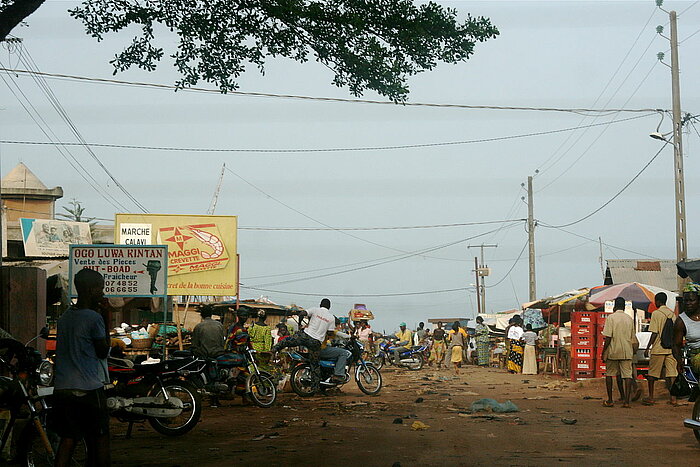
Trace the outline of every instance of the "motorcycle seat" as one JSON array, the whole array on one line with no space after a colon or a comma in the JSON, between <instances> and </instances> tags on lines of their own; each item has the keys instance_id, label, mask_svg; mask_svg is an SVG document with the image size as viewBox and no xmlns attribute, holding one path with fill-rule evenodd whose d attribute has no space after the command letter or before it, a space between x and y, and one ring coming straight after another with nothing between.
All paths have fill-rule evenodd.
<instances>
[{"instance_id":1,"label":"motorcycle seat","mask_svg":"<svg viewBox=\"0 0 700 467\"><path fill-rule=\"evenodd\" d=\"M130 360L114 357L109 357L108 360L109 365L119 368L126 369L130 369L134 368L134 362Z\"/></svg>"},{"instance_id":2,"label":"motorcycle seat","mask_svg":"<svg viewBox=\"0 0 700 467\"><path fill-rule=\"evenodd\" d=\"M192 351L188 350L177 350L173 352L172 352L171 356L174 358L184 358L193 357L193 355Z\"/></svg>"}]
</instances>

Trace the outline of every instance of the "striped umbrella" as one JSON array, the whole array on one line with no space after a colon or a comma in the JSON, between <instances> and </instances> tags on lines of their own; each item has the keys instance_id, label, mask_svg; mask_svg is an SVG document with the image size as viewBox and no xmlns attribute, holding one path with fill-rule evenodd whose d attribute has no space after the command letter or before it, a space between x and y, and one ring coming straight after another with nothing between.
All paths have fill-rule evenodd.
<instances>
[{"instance_id":1,"label":"striped umbrella","mask_svg":"<svg viewBox=\"0 0 700 467\"><path fill-rule=\"evenodd\" d=\"M657 287L635 282L625 283L595 287L590 290L589 297L589 303L600 307L604 306L606 301L611 301L618 297L622 297L627 301L631 301L635 309L641 309L650 313L656 309L654 298L657 293L662 292L666 293L667 297L667 306L669 302L672 309L675 301L676 293Z\"/></svg>"}]
</instances>

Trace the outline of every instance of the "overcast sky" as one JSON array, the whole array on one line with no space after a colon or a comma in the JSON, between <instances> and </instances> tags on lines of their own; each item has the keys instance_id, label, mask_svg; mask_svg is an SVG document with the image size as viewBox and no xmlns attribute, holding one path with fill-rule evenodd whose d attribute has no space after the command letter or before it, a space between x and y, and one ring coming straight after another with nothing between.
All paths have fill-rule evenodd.
<instances>
[{"instance_id":1,"label":"overcast sky","mask_svg":"<svg viewBox=\"0 0 700 467\"><path fill-rule=\"evenodd\" d=\"M346 103L163 90L51 79L46 82L87 142L189 148L248 149L303 149L384 147L481 140L491 141L427 147L356 151L276 153L252 152L180 152L95 148L96 155L139 202L153 213L204 214L209 206L224 161L235 174L226 171L216 214L239 216L239 248L243 285L267 290L243 289L243 299L265 295L277 303L315 306L323 296L330 296L335 314L346 314L354 303L364 303L376 314L375 328L393 330L401 320L410 324L431 317L475 316L474 290L411 295L373 296L464 288L473 282L474 244L499 244L484 251L493 275L487 279L487 310L493 312L515 308L528 299L527 250L516 260L528 239L523 222L406 230L338 231L244 230L251 227L366 228L486 222L527 217L521 184L535 172L535 217L544 224L561 225L580 219L613 197L661 148L662 143L648 137L661 120L652 112L585 116L570 112L487 110ZM450 2L463 15L488 16L500 30L499 38L477 45L473 59L458 65L444 65L412 79L409 102L521 107L671 109L671 71L655 57L662 50L670 61L669 42L655 33L656 25L668 25L668 17L650 1L539 1ZM538 297L602 284L597 237L604 241L603 258L675 258L673 149L669 146L619 198L591 218L563 230L540 226L536 231ZM48 0L15 35L23 38L24 57L30 56L42 72L112 79L111 56L130 38L123 34L96 44L66 12L73 2ZM110 219L121 207L138 213L135 204L119 191L84 148L71 148L71 155L93 175L111 203L91 187L53 146L0 145L2 175L22 160L48 187L63 186L62 207L73 197L83 202L89 215ZM32 77L2 74L6 83L0 83L0 140L49 141L13 94L36 108L58 141L77 141ZM252 68L240 81L241 91L349 98L348 90L333 87L329 71L315 63L268 61L265 77ZM668 2L664 8L680 11L679 24L682 105L685 112L700 113L700 70L692 60L700 53L700 7L693 2ZM700 257L698 165L699 134L692 125L684 136L689 257ZM156 72L130 71L114 78L170 85L176 80L171 63L164 61ZM19 54L1 48L0 59L4 67L25 69ZM406 254L449 244L453 245L400 260ZM560 130L634 118L630 120L569 131ZM672 129L668 117L661 125L662 133ZM161 43L172 46L173 39L163 36ZM537 136L497 139L540 132ZM365 98L384 100L369 92Z\"/></svg>"}]
</instances>

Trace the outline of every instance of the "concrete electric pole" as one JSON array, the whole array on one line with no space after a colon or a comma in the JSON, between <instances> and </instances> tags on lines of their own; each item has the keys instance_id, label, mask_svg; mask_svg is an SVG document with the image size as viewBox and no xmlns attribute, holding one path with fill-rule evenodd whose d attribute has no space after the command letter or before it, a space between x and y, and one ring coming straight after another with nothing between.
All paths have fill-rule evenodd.
<instances>
[{"instance_id":1,"label":"concrete electric pole","mask_svg":"<svg viewBox=\"0 0 700 467\"><path fill-rule=\"evenodd\" d=\"M527 190L528 196L528 233L529 255L529 300L533 301L537 299L536 292L535 252L535 239L534 202L533 195L532 176L528 176Z\"/></svg>"},{"instance_id":2,"label":"concrete electric pole","mask_svg":"<svg viewBox=\"0 0 700 467\"><path fill-rule=\"evenodd\" d=\"M485 292L485 277L490 274L490 269L484 265L484 248L495 248L499 246L496 244L481 244L479 245L468 245L467 248L480 248L481 254L481 265L476 267L477 279L480 278L482 279L477 283L477 287L481 287L481 309L480 307L482 313L487 313L486 305Z\"/></svg>"},{"instance_id":3,"label":"concrete electric pole","mask_svg":"<svg viewBox=\"0 0 700 467\"><path fill-rule=\"evenodd\" d=\"M677 30L677 15L675 11L669 11L671 34L671 60L672 94L673 136L674 158L675 193L676 239L676 262L687 260L687 248L686 225L684 180L682 144L682 129L679 72L678 41ZM685 281L678 275L677 279L678 291L682 290Z\"/></svg>"}]
</instances>

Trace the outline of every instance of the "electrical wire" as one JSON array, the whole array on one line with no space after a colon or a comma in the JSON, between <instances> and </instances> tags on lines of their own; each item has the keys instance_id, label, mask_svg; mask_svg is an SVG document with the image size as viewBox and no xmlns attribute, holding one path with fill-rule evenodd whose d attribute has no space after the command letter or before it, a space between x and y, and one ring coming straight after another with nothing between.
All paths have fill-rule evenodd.
<instances>
[{"instance_id":1,"label":"electrical wire","mask_svg":"<svg viewBox=\"0 0 700 467\"><path fill-rule=\"evenodd\" d=\"M54 132L22 90L13 80L11 75L8 74L9 81L0 73L0 77L25 111L48 140L58 139ZM50 142L46 145L52 145L74 170L88 185L111 205L116 209L121 210L127 209L113 197L110 199L104 191L99 188L97 180L85 169L67 147L58 142ZM20 93L26 102L26 103L19 97ZM15 86L16 90L10 85L10 81Z\"/></svg>"},{"instance_id":2,"label":"electrical wire","mask_svg":"<svg viewBox=\"0 0 700 467\"><path fill-rule=\"evenodd\" d=\"M591 106L595 107L604 94L612 83L624 64L654 16L656 12L654 9L640 31L625 55L598 96ZM574 134L574 132L568 134L567 138L562 142L547 160L538 167L537 175L540 175L551 168L576 145L587 131L587 129L580 133L578 138L574 142L551 166L546 167L547 163L567 144ZM608 99L604 105L607 106L620 89L622 84L630 77L631 70L617 89ZM583 117L579 122L579 126L586 120ZM650 43L647 49L652 44Z\"/></svg>"},{"instance_id":3,"label":"electrical wire","mask_svg":"<svg viewBox=\"0 0 700 467\"><path fill-rule=\"evenodd\" d=\"M642 115L581 126L562 128L558 129L496 137L457 141L429 143L385 146L351 147L319 148L296 148L284 149L262 148L258 149L252 148L211 148L154 146L107 143L84 143L89 146L102 148L125 149L158 151L217 153L314 153L337 152L379 151L394 150L417 149L445 146L452 146L510 140L561 133L586 128L621 123L657 115L657 110L652 110ZM57 144L52 142L17 140L0 140L1 144L34 145L50 145ZM58 144L69 146L83 146L83 143L69 142L62 142Z\"/></svg>"},{"instance_id":4,"label":"electrical wire","mask_svg":"<svg viewBox=\"0 0 700 467\"><path fill-rule=\"evenodd\" d=\"M653 259L659 259L659 258L642 253L617 246L604 242L600 241L606 248L612 248L618 250L623 251L648 258ZM598 243L600 240L590 238L585 236L562 228L558 228L552 227L558 230L571 235L588 240L592 242Z\"/></svg>"},{"instance_id":5,"label":"electrical wire","mask_svg":"<svg viewBox=\"0 0 700 467\"><path fill-rule=\"evenodd\" d=\"M492 288L497 286L503 282L511 273L514 269L515 267L522 257L523 254L528 245L529 241L526 241L523 246L518 256L513 263L511 267L508 271L499 281L495 283L490 285L486 285L485 288Z\"/></svg>"},{"instance_id":6,"label":"electrical wire","mask_svg":"<svg viewBox=\"0 0 700 467\"><path fill-rule=\"evenodd\" d=\"M325 293L309 293L286 291L246 286L241 285L241 289L246 289L271 293L276 293L301 296L315 296L338 297L370 297L374 298L379 297L388 297L409 296L461 292L473 289L471 287L465 287L437 290L431 290L416 292L395 293L377 294L340 294L323 292Z\"/></svg>"},{"instance_id":7,"label":"electrical wire","mask_svg":"<svg viewBox=\"0 0 700 467\"><path fill-rule=\"evenodd\" d=\"M478 234L465 238L425 249L407 253L402 255L371 264L329 273L281 281L254 285L257 287L266 287L316 279L334 276L371 268L398 261L417 256L422 256L427 253L450 247L456 245L490 234L494 230Z\"/></svg>"},{"instance_id":8,"label":"electrical wire","mask_svg":"<svg viewBox=\"0 0 700 467\"><path fill-rule=\"evenodd\" d=\"M68 126L73 134L78 140L80 144L97 163L122 193L129 199L143 212L147 213L148 211L116 178L109 170L86 142L82 135L53 91L46 80L40 75L40 71L27 48L23 46L21 50L25 53L20 53L19 60L31 71L30 75L38 86L42 90L52 106L55 110Z\"/></svg>"},{"instance_id":9,"label":"electrical wire","mask_svg":"<svg viewBox=\"0 0 700 467\"><path fill-rule=\"evenodd\" d=\"M453 103L432 103L408 102L396 103L392 101L383 101L363 99L336 98L298 95L255 92L227 91L226 95L237 96L274 98L312 101L363 104L371 104L404 107L426 107L480 110L538 111L586 114L629 112L646 113L657 109L598 109L576 108L534 107L452 104ZM201 88L197 87L181 88L171 85L89 77L57 73L41 72L41 75L47 78L115 85L130 86L191 92L201 92L223 94L217 89ZM5 71L17 74L31 74L29 70L2 67L0 71Z\"/></svg>"},{"instance_id":10,"label":"electrical wire","mask_svg":"<svg viewBox=\"0 0 700 467\"><path fill-rule=\"evenodd\" d=\"M558 175L548 183L538 190L539 193L544 190L556 182L577 164L590 150L606 132L609 128L609 125L606 125L601 132L571 164ZM637 93L641 86L648 78L658 63L656 60L644 77L637 86L626 102L628 102Z\"/></svg>"},{"instance_id":11,"label":"electrical wire","mask_svg":"<svg viewBox=\"0 0 700 467\"><path fill-rule=\"evenodd\" d=\"M544 227L553 228L557 228L568 227L579 223L589 218L603 209L613 201L629 187L656 159L660 155L663 150L665 146L664 144L657 152L642 168L636 175L611 198L598 208L593 211L585 216L579 219L565 224L557 225L543 225Z\"/></svg>"},{"instance_id":12,"label":"electrical wire","mask_svg":"<svg viewBox=\"0 0 700 467\"><path fill-rule=\"evenodd\" d=\"M699 1L695 1L689 6L676 15L679 17L689 10L694 7L699 3L700 3Z\"/></svg>"},{"instance_id":13,"label":"electrical wire","mask_svg":"<svg viewBox=\"0 0 700 467\"><path fill-rule=\"evenodd\" d=\"M459 227L480 225L499 224L519 222L526 221L525 217L520 219L510 219L487 221L483 221L459 223L441 224L425 225L403 226L373 227L331 227L327 228L305 227L239 227L238 230L259 231L373 231L396 230L430 229Z\"/></svg>"}]
</instances>

